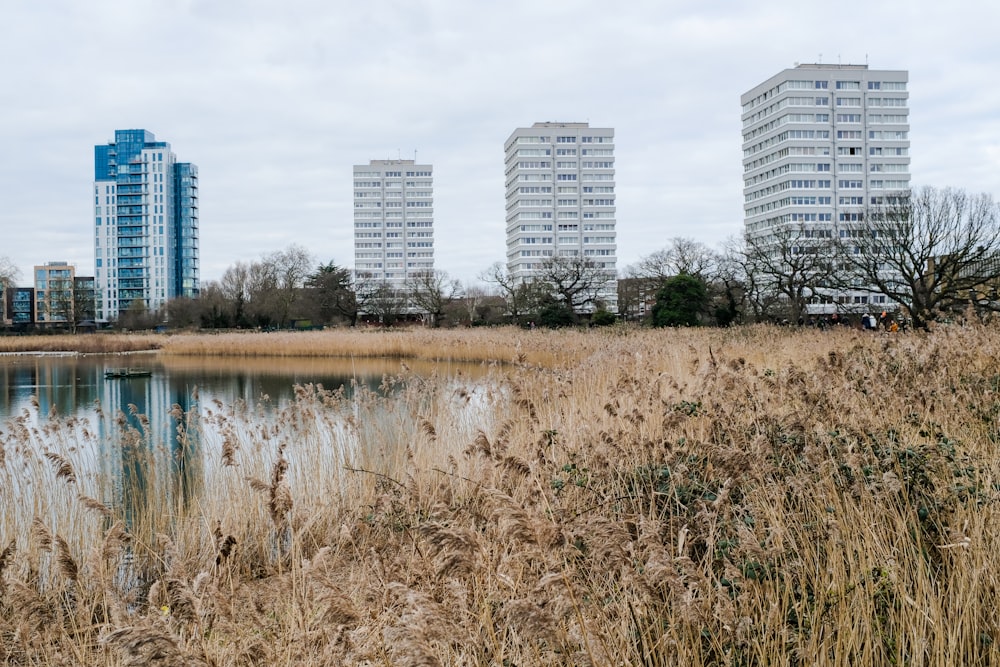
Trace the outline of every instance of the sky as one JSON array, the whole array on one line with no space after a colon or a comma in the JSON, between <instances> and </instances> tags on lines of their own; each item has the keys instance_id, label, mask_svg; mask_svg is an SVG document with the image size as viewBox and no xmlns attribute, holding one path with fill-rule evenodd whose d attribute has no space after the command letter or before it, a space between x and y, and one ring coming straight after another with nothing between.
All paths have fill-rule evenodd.
<instances>
[{"instance_id":1,"label":"sky","mask_svg":"<svg viewBox=\"0 0 1000 667\"><path fill-rule=\"evenodd\" d=\"M796 2L683 0L366 0L3 0L0 34L0 252L20 269L20 284L30 285L32 266L55 260L75 263L78 275L94 275L92 204L94 146L112 141L115 129L144 128L170 144L178 159L199 166L201 281L218 280L228 267L298 244L320 262L353 267L353 165L386 158L414 159L434 166L435 268L472 285L489 265L505 258L503 144L514 129L542 121L583 122L615 129L618 271L683 236L716 248L742 232L741 94L796 63L842 63L908 71L912 183L1000 195L1000 4L993 0Z\"/></svg>"}]
</instances>

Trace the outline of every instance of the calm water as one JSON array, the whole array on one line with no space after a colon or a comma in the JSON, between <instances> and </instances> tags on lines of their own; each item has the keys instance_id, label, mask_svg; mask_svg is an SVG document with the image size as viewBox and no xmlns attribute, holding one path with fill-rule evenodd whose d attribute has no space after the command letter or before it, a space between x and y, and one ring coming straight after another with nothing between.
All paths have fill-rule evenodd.
<instances>
[{"instance_id":1,"label":"calm water","mask_svg":"<svg viewBox=\"0 0 1000 667\"><path fill-rule=\"evenodd\" d=\"M192 406L192 395L197 388L202 405L217 401L228 404L241 400L251 405L282 406L293 398L295 385L312 383L331 390L344 386L349 395L353 383L378 390L384 376L399 374L402 366L398 360L304 359L286 359L162 358L155 354L65 356L51 355L0 355L0 424L29 407L33 396L37 398L39 415L54 413L63 416L90 416L97 401L109 414L119 410L128 413L131 406L155 423L166 421L172 406L176 404L187 410ZM419 375L439 374L477 378L484 374L484 367L474 364L447 364L407 361L410 370ZM149 377L106 378L104 372L121 368L139 368L150 371Z\"/></svg>"},{"instance_id":2,"label":"calm water","mask_svg":"<svg viewBox=\"0 0 1000 667\"><path fill-rule=\"evenodd\" d=\"M212 476L226 428L257 429L274 423L294 399L296 386L312 384L333 391L343 386L347 398L360 386L381 393L385 376L398 376L403 370L400 360L298 359L269 359L169 358L154 354L61 356L0 355L0 448L7 447L6 466L0 465L0 506L14 508L15 518L0 510L0 533L23 529L33 515L59 514L61 507L74 507L73 494L91 489L105 502L120 507L127 518L150 504L177 497L187 502L203 493ZM465 386L474 386L487 372L486 366L469 364L437 364L406 361L407 374L446 376ZM70 489L51 472L38 473L53 467L43 455L50 450L73 458L79 483ZM218 416L233 405L248 406L238 411L253 421L238 427ZM143 369L149 376L108 378L105 372L124 368ZM197 424L185 433L178 431L178 406L187 425ZM336 415L323 427L336 429L341 417ZM134 441L122 433L130 430L145 436ZM29 480L50 478L43 489Z\"/></svg>"},{"instance_id":3,"label":"calm water","mask_svg":"<svg viewBox=\"0 0 1000 667\"><path fill-rule=\"evenodd\" d=\"M100 540L93 513L82 508L81 495L99 499L123 519L128 531L142 530L139 540L151 545L157 532L169 532L175 515L166 508L198 508L233 484L245 486L247 477L268 479L267 456L249 456L225 474L219 460L225 440L232 436L272 454L295 432L312 441L307 465L296 466L296 439L284 454L293 464L288 472L297 491L323 497L337 488L313 489L310 484L327 484L326 477L309 472L316 466L342 467L344 449L366 441L392 448L399 442L399 431L416 432L415 416L396 397L401 383L383 381L388 376L444 376L463 398L456 403L456 417L475 409L474 395L481 395L488 368L477 364L435 364L393 360L297 359L176 359L153 354L68 356L0 355L0 545L15 539L26 544L33 521L40 521L56 533L86 540ZM296 387L308 384L334 391L342 386L348 400L360 386L386 395L387 401L312 402L306 410L295 409ZM377 429L366 439L352 440L344 420L356 418L361 409L361 429ZM145 369L149 376L108 378L105 372L124 368ZM61 460L71 461L76 479L71 483L56 474ZM153 517L153 526L139 517ZM120 575L130 581L135 573Z\"/></svg>"}]
</instances>

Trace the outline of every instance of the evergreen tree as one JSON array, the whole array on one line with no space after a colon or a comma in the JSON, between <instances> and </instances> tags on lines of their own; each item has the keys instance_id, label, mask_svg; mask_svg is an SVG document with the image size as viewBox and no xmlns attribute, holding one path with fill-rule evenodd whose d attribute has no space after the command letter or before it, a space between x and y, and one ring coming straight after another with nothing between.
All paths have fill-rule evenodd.
<instances>
[{"instance_id":1,"label":"evergreen tree","mask_svg":"<svg viewBox=\"0 0 1000 667\"><path fill-rule=\"evenodd\" d=\"M706 307L708 302L708 296L705 283L700 279L694 276L686 274L681 274L666 280L658 291L652 311L652 324L657 327L672 326L696 326L699 322L699 317Z\"/></svg>"}]
</instances>

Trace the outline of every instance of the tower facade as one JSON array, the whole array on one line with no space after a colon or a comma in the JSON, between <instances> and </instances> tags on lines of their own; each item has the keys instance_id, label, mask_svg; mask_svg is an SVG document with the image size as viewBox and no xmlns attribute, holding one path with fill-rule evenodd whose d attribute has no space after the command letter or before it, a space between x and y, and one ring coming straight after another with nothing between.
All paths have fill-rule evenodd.
<instances>
[{"instance_id":1,"label":"tower facade","mask_svg":"<svg viewBox=\"0 0 1000 667\"><path fill-rule=\"evenodd\" d=\"M910 189L910 171L907 72L899 70L872 70L866 65L803 64L776 74L742 96L745 235L761 247L773 244L775 256L781 251L776 244L787 244L792 255L829 247L821 243L838 241L848 248L852 237L864 233L865 207L881 205ZM869 303L884 304L885 297L871 295L865 290L816 288L810 296L809 312L866 311Z\"/></svg>"},{"instance_id":2,"label":"tower facade","mask_svg":"<svg viewBox=\"0 0 1000 667\"><path fill-rule=\"evenodd\" d=\"M138 304L148 311L155 311L172 298L197 296L199 292L199 205L198 170L195 164L178 162L168 143L156 141L152 133L142 129L116 130L114 142L95 146L94 198L95 202L95 279L98 320L116 319L121 313Z\"/></svg>"},{"instance_id":3,"label":"tower facade","mask_svg":"<svg viewBox=\"0 0 1000 667\"><path fill-rule=\"evenodd\" d=\"M524 283L536 276L543 263L554 258L576 259L590 262L607 272L608 280L600 292L600 300L612 311L617 311L616 264L616 215L614 130L610 128L591 128L588 123L542 122L514 130L505 143L506 235L507 271L517 282Z\"/></svg>"},{"instance_id":4,"label":"tower facade","mask_svg":"<svg viewBox=\"0 0 1000 667\"><path fill-rule=\"evenodd\" d=\"M416 164L414 160L372 160L366 165L353 166L354 188L355 271L357 276L399 287L404 285L408 277L420 272L434 271L433 188L433 167L428 164Z\"/></svg>"}]
</instances>

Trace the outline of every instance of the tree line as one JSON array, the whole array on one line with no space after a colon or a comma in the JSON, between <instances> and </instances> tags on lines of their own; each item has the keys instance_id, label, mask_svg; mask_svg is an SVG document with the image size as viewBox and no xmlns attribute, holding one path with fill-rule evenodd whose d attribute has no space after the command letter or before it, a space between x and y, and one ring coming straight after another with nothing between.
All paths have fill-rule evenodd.
<instances>
[{"instance_id":1,"label":"tree line","mask_svg":"<svg viewBox=\"0 0 1000 667\"><path fill-rule=\"evenodd\" d=\"M664 248L627 267L619 288L619 311L626 316L635 312L654 325L667 326L765 321L797 323L834 314L855 318L869 312L887 311L919 328L969 311L982 315L1000 310L1000 209L989 194L971 194L959 189L926 187L876 198L852 219L831 224L781 224L727 241L719 251L690 239L675 238Z\"/></svg>"},{"instance_id":2,"label":"tree line","mask_svg":"<svg viewBox=\"0 0 1000 667\"><path fill-rule=\"evenodd\" d=\"M997 203L987 194L971 194L959 189L927 187L877 198L855 221L829 228L823 233L806 225L785 226L766 235L747 237L731 255L745 278L748 305L756 318L783 316L793 322L802 318L812 306L825 304L847 312L860 313L881 303L883 309L898 309L918 328L925 328L930 322L945 319L970 308L982 314L1000 309L997 291L1000 281L1000 214ZM830 303L833 294L854 293L851 303Z\"/></svg>"},{"instance_id":3,"label":"tree line","mask_svg":"<svg viewBox=\"0 0 1000 667\"><path fill-rule=\"evenodd\" d=\"M962 190L927 188L879 198L848 224L781 224L763 232L730 240L716 250L690 238L678 237L623 270L621 278L583 257L549 257L539 264L530 280L517 280L499 261L480 273L478 284L464 285L439 269L412 274L402 285L357 274L333 261L319 262L299 244L230 266L218 281L205 282L198 297L173 299L159 312L148 312L138 303L120 316L116 325L133 330L167 324L174 327L275 329L279 328L369 324L387 325L418 320L431 326L516 324L555 327L582 323L607 324L620 318L660 326L727 325L758 321L799 322L818 312L858 315L869 310L897 309L918 328L971 307L981 313L1000 309L1000 216L996 202L987 194L971 195ZM10 261L0 256L0 289L12 287L18 274ZM616 283L617 309L608 307L608 286Z\"/></svg>"},{"instance_id":4,"label":"tree line","mask_svg":"<svg viewBox=\"0 0 1000 667\"><path fill-rule=\"evenodd\" d=\"M198 298L171 300L163 313L145 313L139 305L122 315L121 322L126 328L141 328L166 319L171 326L207 328L280 328L368 324L384 326L419 321L430 326L519 324L523 325L558 326L577 324L583 319L608 322L615 320L602 300L609 284L614 285L615 275L592 261L575 258L551 258L541 264L537 275L529 282L517 282L499 262L481 274L481 283L466 286L439 269L412 273L401 283L358 274L332 261L318 264L305 249L294 244L285 250L270 253L253 262L238 262L226 270L220 280L205 283Z\"/></svg>"}]
</instances>

